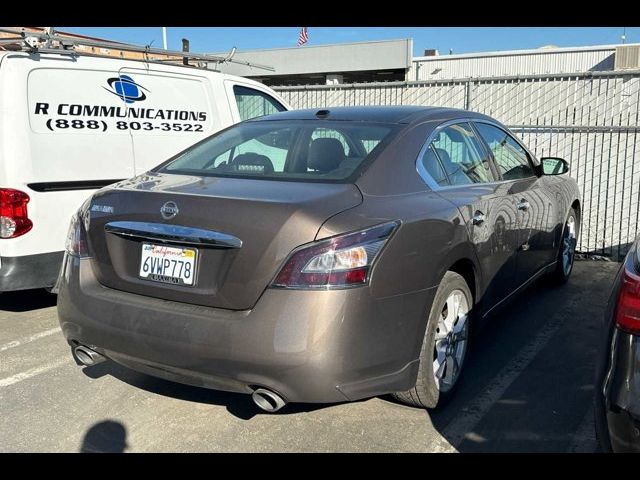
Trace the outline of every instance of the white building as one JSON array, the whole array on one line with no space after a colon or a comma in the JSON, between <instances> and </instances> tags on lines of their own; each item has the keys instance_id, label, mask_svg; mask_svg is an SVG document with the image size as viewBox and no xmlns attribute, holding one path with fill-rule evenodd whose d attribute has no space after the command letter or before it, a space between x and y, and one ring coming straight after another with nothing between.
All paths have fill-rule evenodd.
<instances>
[{"instance_id":1,"label":"white building","mask_svg":"<svg viewBox=\"0 0 640 480\"><path fill-rule=\"evenodd\" d=\"M583 47L563 47L547 46L537 49L441 55L435 50L425 50L429 55L412 58L413 39L392 40L244 51L234 53L234 59L273 67L274 71L234 64L226 64L219 67L224 72L253 78L269 85L282 86L377 82L386 81L412 81L488 77L506 77L548 74L606 71L640 68L640 44L587 46ZM224 57L224 51L216 54Z\"/></svg>"},{"instance_id":2,"label":"white building","mask_svg":"<svg viewBox=\"0 0 640 480\"><path fill-rule=\"evenodd\" d=\"M629 44L625 45L607 45L561 48L553 46L547 46L536 49L470 53L472 54L433 55L413 58L412 64L407 76L407 80L414 81L424 80L516 76L583 72L592 71L609 71L622 68L638 68L638 59L629 58L624 66L619 60L616 66L616 56L637 57L640 52L640 44Z\"/></svg>"},{"instance_id":3,"label":"white building","mask_svg":"<svg viewBox=\"0 0 640 480\"><path fill-rule=\"evenodd\" d=\"M224 72L257 80L269 85L315 85L380 81L402 81L411 67L413 43L411 39L402 39L313 46L306 45L299 47L238 51L233 55L233 59L273 67L273 72L259 68L235 64L225 64L215 67ZM223 52L220 57L229 54Z\"/></svg>"}]
</instances>

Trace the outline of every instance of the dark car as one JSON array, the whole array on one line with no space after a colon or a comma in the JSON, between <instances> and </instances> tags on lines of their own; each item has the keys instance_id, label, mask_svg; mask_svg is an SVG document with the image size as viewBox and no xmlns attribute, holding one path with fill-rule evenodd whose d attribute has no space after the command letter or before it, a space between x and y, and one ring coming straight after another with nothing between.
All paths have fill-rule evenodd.
<instances>
[{"instance_id":1,"label":"dark car","mask_svg":"<svg viewBox=\"0 0 640 480\"><path fill-rule=\"evenodd\" d=\"M100 190L82 206L73 221L59 284L58 311L61 325L78 361L88 366L107 358L136 370L175 381L217 389L249 393L261 408L274 412L287 402L338 402L391 393L411 405L433 407L450 397L463 369L472 326L543 274L565 282L571 273L580 217L579 193L563 159L536 159L508 129L486 115L448 108L405 106L338 108L284 112L240 123L204 140L143 175Z\"/></svg>"},{"instance_id":2,"label":"dark car","mask_svg":"<svg viewBox=\"0 0 640 480\"><path fill-rule=\"evenodd\" d=\"M609 301L605 313L601 338L603 342L600 349L596 368L595 415L596 431L600 446L604 451L627 452L640 452L640 243L637 238L629 251L615 278Z\"/></svg>"}]
</instances>

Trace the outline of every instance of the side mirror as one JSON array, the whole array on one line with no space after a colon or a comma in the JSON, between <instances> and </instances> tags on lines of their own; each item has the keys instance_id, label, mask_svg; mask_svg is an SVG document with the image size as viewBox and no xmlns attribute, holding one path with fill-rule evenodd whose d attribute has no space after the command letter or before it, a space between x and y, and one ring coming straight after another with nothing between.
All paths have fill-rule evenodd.
<instances>
[{"instance_id":1,"label":"side mirror","mask_svg":"<svg viewBox=\"0 0 640 480\"><path fill-rule=\"evenodd\" d=\"M555 157L542 157L541 160L542 173L545 175L559 175L567 173L569 170L569 165L567 161L561 158Z\"/></svg>"}]
</instances>

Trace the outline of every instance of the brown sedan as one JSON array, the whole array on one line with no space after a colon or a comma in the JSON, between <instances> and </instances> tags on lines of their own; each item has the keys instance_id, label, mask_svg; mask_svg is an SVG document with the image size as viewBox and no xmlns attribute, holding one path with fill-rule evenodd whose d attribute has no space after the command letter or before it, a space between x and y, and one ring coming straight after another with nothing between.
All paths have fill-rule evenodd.
<instances>
[{"instance_id":1,"label":"brown sedan","mask_svg":"<svg viewBox=\"0 0 640 480\"><path fill-rule=\"evenodd\" d=\"M109 359L139 371L183 383L251 394L260 408L275 412L287 402L338 402L389 393L412 405L434 408L450 397L462 374L472 328L508 299L545 273L563 282L570 276L580 220L579 192L562 158L537 159L507 128L485 115L447 108L406 106L338 108L284 112L244 122L205 139L144 175L102 189L81 207L71 225L64 263L58 283L58 312L63 331L79 363L90 365Z\"/></svg>"}]
</instances>

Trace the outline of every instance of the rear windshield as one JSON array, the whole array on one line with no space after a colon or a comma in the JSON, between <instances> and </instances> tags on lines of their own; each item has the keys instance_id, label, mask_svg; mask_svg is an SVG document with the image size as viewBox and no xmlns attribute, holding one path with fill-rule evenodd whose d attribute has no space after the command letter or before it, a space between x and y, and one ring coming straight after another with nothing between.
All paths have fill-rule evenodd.
<instances>
[{"instance_id":1,"label":"rear windshield","mask_svg":"<svg viewBox=\"0 0 640 480\"><path fill-rule=\"evenodd\" d=\"M221 132L195 145L160 167L157 171L162 172L193 175L243 177L283 180L322 181L339 181L347 179L369 160L382 142L391 138L391 133L397 131L396 125L376 123L314 120L297 121L267 121L242 123Z\"/></svg>"}]
</instances>

